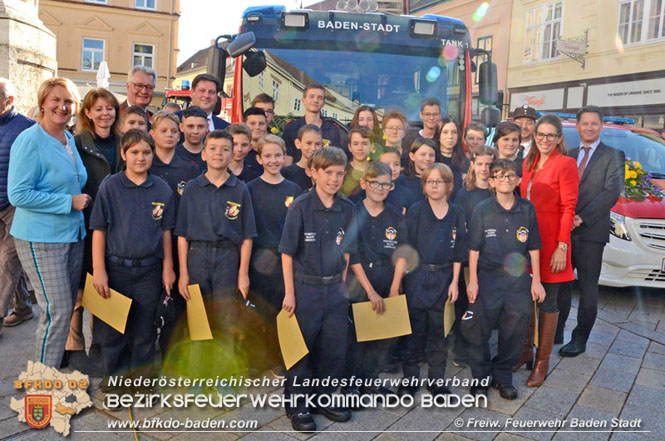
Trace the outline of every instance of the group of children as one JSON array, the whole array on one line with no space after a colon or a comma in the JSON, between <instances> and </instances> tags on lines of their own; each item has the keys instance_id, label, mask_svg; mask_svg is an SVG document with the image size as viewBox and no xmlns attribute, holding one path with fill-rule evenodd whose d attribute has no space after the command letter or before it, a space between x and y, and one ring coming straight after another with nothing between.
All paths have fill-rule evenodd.
<instances>
[{"instance_id":1,"label":"group of children","mask_svg":"<svg viewBox=\"0 0 665 441\"><path fill-rule=\"evenodd\" d=\"M200 285L215 341L227 340L228 347L238 348L239 308L256 294L267 322L264 348L262 369L280 365L277 338L270 330L280 309L296 315L309 353L286 372L285 395L334 393L334 386L307 387L303 378L377 378L388 359L390 345L399 347L404 378L418 379L423 356L429 367L428 378L444 381L448 346L443 327L444 304L468 297L469 303L482 302L488 328L499 328L499 355L490 358L488 335L480 345L469 345L457 332L455 352L468 357L474 379L490 377L504 399L516 398L510 371L518 361L533 301L545 297L538 273L539 233L532 203L516 196L517 166L513 161L497 160L492 148L481 145L470 153L470 164L463 189L455 189L452 169L435 161L437 147L429 140L417 137L409 148L405 175L401 175L401 151L387 146L369 161L371 131L361 128L350 130L348 146L352 159L340 148L323 145L320 129L314 125L301 126L294 144L301 153L299 161L285 168L286 146L275 134L256 137L243 123L202 135L204 114L188 108L179 118L161 112L152 117L150 134L134 127L125 133L120 144L126 168L103 181L92 212L94 287L104 297L114 288L134 300L125 335L103 324L102 354L107 375L149 366L155 353L155 330L151 318L162 291L190 300L189 285ZM370 301L377 314L385 312L384 298L406 294L412 333L397 344L388 340L357 344L350 326L350 302ZM239 358L212 354L203 342L190 342L188 374L203 376L240 373L222 366ZM315 410L334 421L347 421L351 416L349 409L330 407L311 410L303 400L286 409L295 430L316 430L311 414ZM444 395L451 392L443 383L432 383L431 394ZM397 392L415 394L419 387L405 382ZM462 268L469 265L469 283L465 290ZM356 392L387 393L383 388L370 387ZM253 151L257 166L247 167L248 152ZM184 143L177 147L180 129L184 134ZM471 393L488 394L479 385Z\"/></svg>"}]
</instances>

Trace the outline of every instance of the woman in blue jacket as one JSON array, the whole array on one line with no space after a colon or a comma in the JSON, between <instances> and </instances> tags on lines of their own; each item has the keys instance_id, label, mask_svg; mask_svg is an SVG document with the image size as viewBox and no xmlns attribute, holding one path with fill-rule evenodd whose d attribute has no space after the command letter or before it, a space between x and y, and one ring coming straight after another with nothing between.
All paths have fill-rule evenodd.
<instances>
[{"instance_id":1,"label":"woman in blue jacket","mask_svg":"<svg viewBox=\"0 0 665 441\"><path fill-rule=\"evenodd\" d=\"M80 193L87 180L86 170L77 151L73 136L65 130L79 103L78 89L69 79L54 78L43 82L38 91L38 101L41 117L40 122L20 134L11 148L8 178L8 195L10 202L16 209L11 231L21 263L33 286L41 312L37 333L37 344L35 360L52 367L59 368L62 360L81 270L83 246L85 231L82 210L90 204L90 195Z\"/></svg>"}]
</instances>

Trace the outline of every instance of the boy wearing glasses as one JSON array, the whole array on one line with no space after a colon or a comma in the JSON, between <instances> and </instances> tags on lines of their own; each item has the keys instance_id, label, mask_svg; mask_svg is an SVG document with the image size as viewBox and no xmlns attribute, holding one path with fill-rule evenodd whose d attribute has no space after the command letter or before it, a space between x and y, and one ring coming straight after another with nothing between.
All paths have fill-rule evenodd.
<instances>
[{"instance_id":1,"label":"boy wearing glasses","mask_svg":"<svg viewBox=\"0 0 665 441\"><path fill-rule=\"evenodd\" d=\"M406 222L398 209L384 202L394 185L391 178L391 168L383 162L373 162L368 165L363 178L360 179L360 185L366 194L365 198L356 204L355 231L363 231L357 238L357 252L350 256L351 269L355 277L350 277L348 284L349 296L351 303L370 301L376 314L382 314L385 310L384 298L398 296L401 282L406 266L406 257L397 255L397 250L406 240ZM360 343L356 341L354 327L351 323L350 342L348 351L346 376L367 379L378 378L380 371L384 364L392 340L388 339ZM391 392L384 388L369 388L362 391L353 388L350 393L384 393ZM350 324L354 318L349 308Z\"/></svg>"},{"instance_id":2,"label":"boy wearing glasses","mask_svg":"<svg viewBox=\"0 0 665 441\"><path fill-rule=\"evenodd\" d=\"M497 388L501 397L508 400L517 399L517 390L512 384L512 368L518 363L522 350L522 343L525 339L530 316L533 312L532 301L543 302L545 292L540 280L540 251L541 245L535 209L532 203L515 195L515 189L518 185L517 164L509 159L497 159L492 163L489 182L494 197L484 200L477 205L469 224L469 282L467 289L469 303L482 302L487 331L498 327L498 354L490 357L489 334L481 345L470 345L469 356L473 378L480 380L492 376L492 386ZM481 386L473 386L470 393L487 396L487 389ZM530 265L532 277L528 274Z\"/></svg>"},{"instance_id":3,"label":"boy wearing glasses","mask_svg":"<svg viewBox=\"0 0 665 441\"><path fill-rule=\"evenodd\" d=\"M434 139L436 135L438 124L441 118L442 114L440 102L437 98L431 97L424 99L421 103L419 116L423 124L423 128L418 131L410 131L406 136L402 144L405 148L407 152L416 138Z\"/></svg>"}]
</instances>

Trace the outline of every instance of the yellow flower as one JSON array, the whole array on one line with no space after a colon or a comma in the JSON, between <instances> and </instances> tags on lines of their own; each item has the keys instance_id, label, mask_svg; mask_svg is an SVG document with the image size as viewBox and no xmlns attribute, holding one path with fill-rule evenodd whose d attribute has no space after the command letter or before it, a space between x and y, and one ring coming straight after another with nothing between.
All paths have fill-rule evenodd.
<instances>
[{"instance_id":1,"label":"yellow flower","mask_svg":"<svg viewBox=\"0 0 665 441\"><path fill-rule=\"evenodd\" d=\"M271 133L276 135L276 133L277 135L279 131L276 127L272 127L270 131L271 131Z\"/></svg>"},{"instance_id":2,"label":"yellow flower","mask_svg":"<svg viewBox=\"0 0 665 441\"><path fill-rule=\"evenodd\" d=\"M637 172L633 171L631 171L629 172L629 176L632 180L633 179L637 178Z\"/></svg>"},{"instance_id":3,"label":"yellow flower","mask_svg":"<svg viewBox=\"0 0 665 441\"><path fill-rule=\"evenodd\" d=\"M641 164L639 162L635 161L632 162L633 167L639 169L641 168Z\"/></svg>"},{"instance_id":4,"label":"yellow flower","mask_svg":"<svg viewBox=\"0 0 665 441\"><path fill-rule=\"evenodd\" d=\"M634 187L636 185L636 181L633 179L629 179L627 182L628 185L632 187Z\"/></svg>"}]
</instances>

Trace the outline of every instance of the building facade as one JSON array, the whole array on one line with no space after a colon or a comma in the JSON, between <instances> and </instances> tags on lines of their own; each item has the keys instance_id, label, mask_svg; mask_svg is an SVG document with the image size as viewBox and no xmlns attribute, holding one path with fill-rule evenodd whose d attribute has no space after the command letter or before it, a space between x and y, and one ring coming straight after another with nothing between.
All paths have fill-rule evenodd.
<instances>
[{"instance_id":1,"label":"building facade","mask_svg":"<svg viewBox=\"0 0 665 441\"><path fill-rule=\"evenodd\" d=\"M665 2L657 0L513 0L512 23L507 86L510 93L510 109L526 104L539 110L573 113L583 106L589 104L598 105L609 116L632 118L635 126L661 129L665 128L665 64L663 56L665 49ZM558 38L566 41L557 44Z\"/></svg>"},{"instance_id":2,"label":"building facade","mask_svg":"<svg viewBox=\"0 0 665 441\"><path fill-rule=\"evenodd\" d=\"M157 107L162 101L165 89L170 86L176 72L176 67L179 9L179 0L40 0L39 17L56 36L57 44L58 75L70 78L78 85L82 96L91 88L96 86L96 77L101 61L106 61L110 72L109 89L121 97L126 94L127 73L134 66L141 65L154 69L158 74L152 107Z\"/></svg>"}]
</instances>

